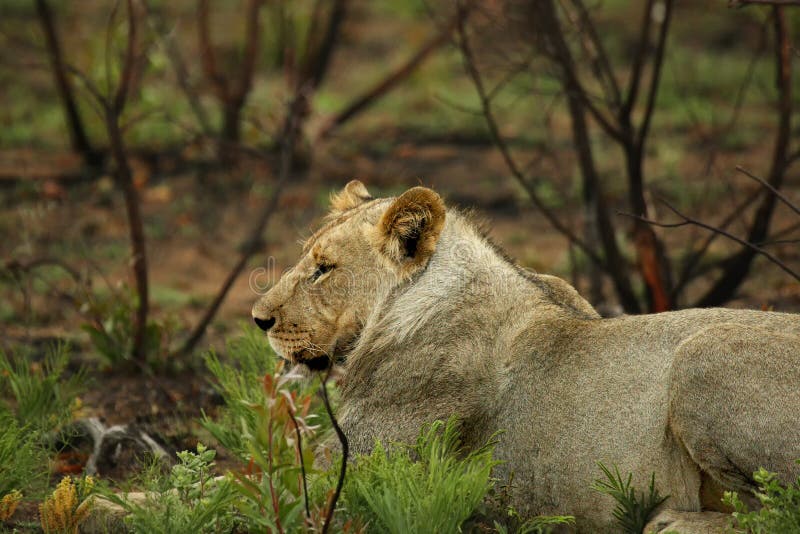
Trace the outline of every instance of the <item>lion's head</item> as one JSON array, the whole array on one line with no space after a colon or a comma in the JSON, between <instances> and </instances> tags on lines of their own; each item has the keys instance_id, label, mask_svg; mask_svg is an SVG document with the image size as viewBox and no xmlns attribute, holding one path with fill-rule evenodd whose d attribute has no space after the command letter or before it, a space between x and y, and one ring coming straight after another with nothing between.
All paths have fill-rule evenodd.
<instances>
[{"instance_id":1,"label":"lion's head","mask_svg":"<svg viewBox=\"0 0 800 534\"><path fill-rule=\"evenodd\" d=\"M294 363L303 363L313 370L324 369L347 354L357 339L365 322L380 298L424 269L434 251L445 220L445 206L437 193L424 187L414 187L395 199L373 199L361 181L352 181L339 193L333 196L326 224L305 242L302 256L296 265L284 274L275 286L255 303L251 313L257 325L267 333L272 346L280 356Z\"/></svg>"}]
</instances>

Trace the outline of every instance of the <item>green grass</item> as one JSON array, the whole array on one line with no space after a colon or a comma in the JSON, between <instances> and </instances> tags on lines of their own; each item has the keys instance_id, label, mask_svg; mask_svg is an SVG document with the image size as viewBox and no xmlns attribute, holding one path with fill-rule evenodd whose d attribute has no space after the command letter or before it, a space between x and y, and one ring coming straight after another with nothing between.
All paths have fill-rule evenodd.
<instances>
[{"instance_id":1,"label":"green grass","mask_svg":"<svg viewBox=\"0 0 800 534\"><path fill-rule=\"evenodd\" d=\"M462 523L473 514L493 484L490 474L497 462L492 459L493 448L491 443L476 451L461 456L456 420L451 418L447 423L439 421L422 430L413 447L398 445L386 448L377 442L372 455L360 457L350 471L345 487L343 505L349 513L363 518L370 527L382 532L401 534L409 532L430 533L459 531Z\"/></svg>"},{"instance_id":2,"label":"green grass","mask_svg":"<svg viewBox=\"0 0 800 534\"><path fill-rule=\"evenodd\" d=\"M800 533L800 478L793 482L785 485L781 483L776 474L761 468L753 474L753 480L759 485L755 495L761 505L760 509L751 511L741 500L736 492L726 492L722 502L734 509L732 526L736 527L736 531L751 534L762 534L779 533L793 534Z\"/></svg>"},{"instance_id":3,"label":"green grass","mask_svg":"<svg viewBox=\"0 0 800 534\"><path fill-rule=\"evenodd\" d=\"M613 472L602 463L598 462L598 466L604 474L605 479L596 479L591 487L597 491L613 498L617 504L613 512L614 519L622 532L626 534L641 534L656 509L667 500L669 496L661 496L655 485L655 474L652 474L647 493L638 493L635 487L631 484L633 474L629 474L625 480L615 465Z\"/></svg>"}]
</instances>

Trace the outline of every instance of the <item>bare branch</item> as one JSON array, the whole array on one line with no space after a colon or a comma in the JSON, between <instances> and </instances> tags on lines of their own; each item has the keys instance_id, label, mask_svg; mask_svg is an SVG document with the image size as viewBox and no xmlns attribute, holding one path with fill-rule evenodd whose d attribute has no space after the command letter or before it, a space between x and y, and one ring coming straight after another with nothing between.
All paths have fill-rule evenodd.
<instances>
[{"instance_id":1,"label":"bare branch","mask_svg":"<svg viewBox=\"0 0 800 534\"><path fill-rule=\"evenodd\" d=\"M585 5L582 0L571 0L571 3L577 11L582 36L586 36L591 43L596 55L595 61L598 67L600 81L604 84L610 94L612 104L618 112L621 109L622 103L621 91L615 75L611 66L607 52Z\"/></svg>"},{"instance_id":2,"label":"bare branch","mask_svg":"<svg viewBox=\"0 0 800 534\"><path fill-rule=\"evenodd\" d=\"M197 18L199 51L206 76L218 98L225 103L229 100L229 94L227 85L224 78L220 73L217 66L216 58L210 36L209 7L209 0L198 0Z\"/></svg>"},{"instance_id":3,"label":"bare branch","mask_svg":"<svg viewBox=\"0 0 800 534\"><path fill-rule=\"evenodd\" d=\"M246 28L243 61L237 86L231 92L230 96L241 106L246 98L251 89L259 44L259 37L260 33L259 24L259 11L262 4L262 0L249 0L246 11Z\"/></svg>"},{"instance_id":4,"label":"bare branch","mask_svg":"<svg viewBox=\"0 0 800 534\"><path fill-rule=\"evenodd\" d=\"M112 104L114 111L119 115L125 106L128 95L131 90L139 51L138 23L133 0L127 0L128 26L128 36L124 60L122 69Z\"/></svg>"},{"instance_id":5,"label":"bare branch","mask_svg":"<svg viewBox=\"0 0 800 534\"><path fill-rule=\"evenodd\" d=\"M767 189L778 198L787 206L798 215L800 215L800 208L796 205L778 190L769 183L761 178L753 174L742 167L737 165L736 170L761 184L761 185Z\"/></svg>"},{"instance_id":6,"label":"bare branch","mask_svg":"<svg viewBox=\"0 0 800 534\"><path fill-rule=\"evenodd\" d=\"M760 254L779 267L788 274L800 281L800 273L795 272L779 259L763 248L746 240L740 238L722 229L707 224L687 216L683 214L667 202L662 200L667 207L676 215L682 219L680 222L672 223L665 223L628 213L622 213L622 215L627 216L645 223L655 226L667 228L675 228L690 225L694 225L712 232L717 233L740 244L756 253Z\"/></svg>"},{"instance_id":7,"label":"bare branch","mask_svg":"<svg viewBox=\"0 0 800 534\"><path fill-rule=\"evenodd\" d=\"M457 24L458 18L467 14L457 13L451 20L439 33L428 40L403 64L367 90L347 105L325 124L318 134L318 138L323 139L329 137L332 132L354 117L362 112L405 80L423 64L433 52L448 42L449 38Z\"/></svg>"},{"instance_id":8,"label":"bare branch","mask_svg":"<svg viewBox=\"0 0 800 534\"><path fill-rule=\"evenodd\" d=\"M610 217L595 164L585 116L585 108L577 94L581 91L577 78L576 68L572 54L564 38L563 32L552 0L545 0L539 3L540 9L539 14L547 40L553 49L553 53L561 71L562 86L567 94L567 101L570 114L573 140L583 181L583 192L585 207L588 211L586 235L588 241L601 241L606 263L600 266L611 278L620 301L626 312L635 313L640 311L639 305L627 275L627 265L617 245L614 224ZM599 281L595 282L596 293L600 293Z\"/></svg>"},{"instance_id":9,"label":"bare branch","mask_svg":"<svg viewBox=\"0 0 800 534\"><path fill-rule=\"evenodd\" d=\"M800 0L729 0L728 5L729 8L738 8L745 7L749 5L785 6L800 6Z\"/></svg>"},{"instance_id":10,"label":"bare branch","mask_svg":"<svg viewBox=\"0 0 800 534\"><path fill-rule=\"evenodd\" d=\"M673 299L677 299L678 295L684 290L695 274L700 261L710 246L721 234L717 232L713 232L708 235L701 245L685 262L677 281L673 289L672 295ZM730 212L717 227L724 230L737 219L741 216L744 211L760 196L761 191L755 191L746 199L733 208Z\"/></svg>"},{"instance_id":11,"label":"bare branch","mask_svg":"<svg viewBox=\"0 0 800 534\"><path fill-rule=\"evenodd\" d=\"M472 80L478 94L483 114L491 136L512 175L525 190L535 205L551 225L555 229L582 250L590 260L599 265L603 265L602 259L581 239L558 218L543 202L534 188L527 180L511 154L507 144L499 129L483 79L477 67L464 24L463 18L459 17L457 27L458 43L465 69ZM465 9L460 4L458 9Z\"/></svg>"},{"instance_id":12,"label":"bare branch","mask_svg":"<svg viewBox=\"0 0 800 534\"><path fill-rule=\"evenodd\" d=\"M323 38L318 46L311 46L316 34L311 27L308 33L308 45L306 50L309 55L306 59L304 70L304 76L308 83L315 89L321 84L327 72L333 52L340 36L340 29L345 19L348 0L333 0L331 9ZM315 16L318 7L320 3L315 6Z\"/></svg>"},{"instance_id":13,"label":"bare branch","mask_svg":"<svg viewBox=\"0 0 800 534\"><path fill-rule=\"evenodd\" d=\"M226 297L233 284L247 264L250 258L258 252L263 243L262 238L264 230L277 209L280 196L292 173L292 156L294 149L294 144L297 137L296 132L300 121L299 96L296 95L289 105L288 118L285 124L285 128L281 136L282 143L279 167L279 178L274 191L257 218L247 239L243 244L239 258L231 270L198 324L176 354L188 356L203 336L208 326Z\"/></svg>"},{"instance_id":14,"label":"bare branch","mask_svg":"<svg viewBox=\"0 0 800 534\"><path fill-rule=\"evenodd\" d=\"M168 31L164 19L160 13L155 13L148 8L148 17L155 32L160 39L173 69L177 83L186 97L189 104L204 134L212 137L212 127L205 110L196 91L190 84L189 72L179 47L173 31Z\"/></svg>"},{"instance_id":15,"label":"bare branch","mask_svg":"<svg viewBox=\"0 0 800 534\"><path fill-rule=\"evenodd\" d=\"M45 38L46 47L57 89L63 105L69 130L69 134L73 150L81 154L87 166L96 166L100 160L99 155L92 147L85 129L77 106L75 101L71 84L67 75L68 69L61 52L61 48L53 21L51 11L47 0L36 0L36 7Z\"/></svg>"},{"instance_id":16,"label":"bare branch","mask_svg":"<svg viewBox=\"0 0 800 534\"><path fill-rule=\"evenodd\" d=\"M652 26L652 12L654 4L654 0L648 0L644 9L637 52L629 79L628 89L620 114L621 119L627 117L627 121L629 122L630 115L638 96L639 87L643 76L643 72L650 38L650 33Z\"/></svg>"},{"instance_id":17,"label":"bare branch","mask_svg":"<svg viewBox=\"0 0 800 534\"><path fill-rule=\"evenodd\" d=\"M788 148L791 137L792 101L792 56L788 28L782 7L773 7L773 20L775 39L776 86L778 90L777 117L778 125L774 144L772 161L766 182L775 190L779 190L784 180L789 155ZM752 260L757 252L751 247L745 246L742 250L732 256L727 263L722 275L698 302L699 306L713 306L721 304L731 297L748 274ZM746 239L747 243L762 243L767 237L777 199L777 195L767 195L757 209Z\"/></svg>"},{"instance_id":18,"label":"bare branch","mask_svg":"<svg viewBox=\"0 0 800 534\"><path fill-rule=\"evenodd\" d=\"M653 113L659 86L667 38L671 20L673 0L664 0L664 10L663 19L661 23L657 45L652 68L651 80L644 112L643 119L638 131L637 144L643 146L646 138Z\"/></svg>"},{"instance_id":19,"label":"bare branch","mask_svg":"<svg viewBox=\"0 0 800 534\"><path fill-rule=\"evenodd\" d=\"M346 476L347 462L349 458L349 443L347 438L334 415L331 406L327 390L327 383L330 378L333 367L333 361L331 358L328 370L321 386L321 393L326 411L331 421L332 426L342 447L342 456L340 470L335 491L328 508L322 530L322 534L327 533L331 523L339 497L341 493Z\"/></svg>"}]
</instances>

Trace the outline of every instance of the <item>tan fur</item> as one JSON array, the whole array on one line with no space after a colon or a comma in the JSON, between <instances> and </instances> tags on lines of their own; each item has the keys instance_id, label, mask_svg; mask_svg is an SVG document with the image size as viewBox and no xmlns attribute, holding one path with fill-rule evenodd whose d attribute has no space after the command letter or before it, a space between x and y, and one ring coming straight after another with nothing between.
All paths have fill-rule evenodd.
<instances>
[{"instance_id":1,"label":"tan fur","mask_svg":"<svg viewBox=\"0 0 800 534\"><path fill-rule=\"evenodd\" d=\"M664 507L692 512L701 508L701 480L709 477L722 488L752 489L751 473L762 465L787 480L797 475L800 451L800 317L791 314L721 309L695 310L604 319L562 279L530 273L503 258L470 221L455 210L439 210L440 198L431 190L415 188L398 198L370 200L364 194L344 212L338 212L309 241L299 262L253 308L255 318L277 320L268 333L274 349L288 359L316 364L330 357L340 363L344 374L339 418L354 452L368 452L376 441L412 441L424 423L458 414L466 447L479 446L498 430L503 430L495 454L504 462L495 472L499 478L513 477L513 505L523 514L575 514L579 531L611 531L613 500L590 489L599 461L634 474L633 484L643 490L654 472L660 492L671 496ZM410 257L403 254L402 239L417 238ZM321 264L336 266L320 277L314 275Z\"/></svg>"},{"instance_id":2,"label":"tan fur","mask_svg":"<svg viewBox=\"0 0 800 534\"><path fill-rule=\"evenodd\" d=\"M351 209L372 198L363 183L357 180L353 180L346 185L342 191L331 196L331 208L333 212L340 213Z\"/></svg>"}]
</instances>

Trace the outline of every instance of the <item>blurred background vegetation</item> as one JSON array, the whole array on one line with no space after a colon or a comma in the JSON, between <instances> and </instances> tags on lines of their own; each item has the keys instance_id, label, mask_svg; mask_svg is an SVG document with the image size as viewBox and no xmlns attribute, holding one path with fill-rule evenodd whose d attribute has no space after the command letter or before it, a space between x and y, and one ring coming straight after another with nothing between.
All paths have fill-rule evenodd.
<instances>
[{"instance_id":1,"label":"blurred background vegetation","mask_svg":"<svg viewBox=\"0 0 800 534\"><path fill-rule=\"evenodd\" d=\"M53 341L74 347L56 375L73 376L82 367L103 384L68 404L83 415L99 415L111 423L137 421L153 424L175 450L192 446L202 434L196 418L218 402L200 356L212 347L225 357L225 336L240 332L257 296L251 284L264 266L273 281L298 257L299 239L308 235L327 209L328 195L356 177L376 196L391 196L419 183L437 189L451 205L470 208L490 223L492 237L525 267L567 278L606 315L714 305L800 311L800 199L797 72L800 7L767 0L541 0L425 1L305 0L80 0L3 0L0 5L0 347L14 360L40 365Z\"/></svg>"},{"instance_id":2,"label":"blurred background vegetation","mask_svg":"<svg viewBox=\"0 0 800 534\"><path fill-rule=\"evenodd\" d=\"M492 234L525 267L566 277L606 315L666 310L695 305L725 305L800 310L797 191L798 128L792 119L800 95L793 80L800 9L742 2L620 1L363 2L358 0L78 2L6 0L0 8L0 174L3 344L35 346L52 339L68 340L109 365L186 365L192 353L220 342L248 313L255 296L248 275L266 264L273 279L297 257L297 244L326 210L328 195L354 177L363 180L375 196L395 194L416 183L435 187L451 204L471 208L491 222Z\"/></svg>"}]
</instances>

